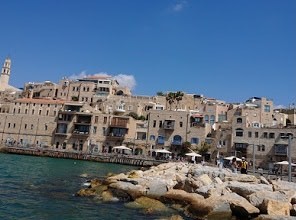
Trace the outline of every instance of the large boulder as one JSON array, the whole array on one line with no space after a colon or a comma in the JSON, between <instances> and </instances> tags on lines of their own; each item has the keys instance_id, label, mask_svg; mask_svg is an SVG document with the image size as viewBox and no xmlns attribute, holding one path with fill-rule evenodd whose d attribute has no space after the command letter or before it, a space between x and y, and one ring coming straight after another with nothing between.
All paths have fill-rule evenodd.
<instances>
[{"instance_id":1,"label":"large boulder","mask_svg":"<svg viewBox=\"0 0 296 220\"><path fill-rule=\"evenodd\" d=\"M176 203L190 204L194 202L195 201L204 200L204 197L195 193L189 193L182 190L175 189L171 189L164 195L162 196L168 201L173 201L173 203L178 202Z\"/></svg>"},{"instance_id":2,"label":"large boulder","mask_svg":"<svg viewBox=\"0 0 296 220\"><path fill-rule=\"evenodd\" d=\"M267 191L265 191L261 190L263 191L258 191L248 196L247 197L250 203L260 209L264 201L269 200L277 201L281 203L287 203L290 201L288 196L285 193L277 191L273 192ZM264 211L263 209L262 211Z\"/></svg>"},{"instance_id":3,"label":"large boulder","mask_svg":"<svg viewBox=\"0 0 296 220\"><path fill-rule=\"evenodd\" d=\"M209 212L206 218L208 220L218 220L216 219L223 220L231 220L232 218L232 211L228 202L222 202L220 203L215 203L212 210Z\"/></svg>"},{"instance_id":4,"label":"large boulder","mask_svg":"<svg viewBox=\"0 0 296 220\"><path fill-rule=\"evenodd\" d=\"M161 202L157 200L143 196L136 199L132 202L125 204L126 207L130 208L143 209L145 213L165 212L167 212L169 209Z\"/></svg>"},{"instance_id":5,"label":"large boulder","mask_svg":"<svg viewBox=\"0 0 296 220\"><path fill-rule=\"evenodd\" d=\"M251 204L250 205L249 201L242 197L234 193L229 193L216 198L218 197L211 197L207 199L208 203L221 203L225 202L229 203L233 214L239 217L252 217L257 216L260 212L260 210Z\"/></svg>"},{"instance_id":6,"label":"large boulder","mask_svg":"<svg viewBox=\"0 0 296 220\"><path fill-rule=\"evenodd\" d=\"M168 190L167 184L166 180L163 180L158 178L154 178L149 182L148 182L146 187L147 189L146 194L148 197L155 198L159 198L165 194Z\"/></svg>"},{"instance_id":7,"label":"large boulder","mask_svg":"<svg viewBox=\"0 0 296 220\"><path fill-rule=\"evenodd\" d=\"M257 184L261 181L257 179L258 178L252 175L240 174L233 174L225 177L225 181L234 181L246 183L253 183Z\"/></svg>"},{"instance_id":8,"label":"large boulder","mask_svg":"<svg viewBox=\"0 0 296 220\"><path fill-rule=\"evenodd\" d=\"M255 220L295 220L295 218L293 217L288 216L274 215L273 216L265 214L263 214L259 215L256 219L255 217Z\"/></svg>"},{"instance_id":9,"label":"large boulder","mask_svg":"<svg viewBox=\"0 0 296 220\"><path fill-rule=\"evenodd\" d=\"M272 185L260 184L249 183L234 181L231 182L228 182L228 186L230 189L231 190L239 195L240 195L246 198L247 196L256 192L260 191L273 192Z\"/></svg>"},{"instance_id":10,"label":"large boulder","mask_svg":"<svg viewBox=\"0 0 296 220\"><path fill-rule=\"evenodd\" d=\"M114 194L118 194L126 196L127 197L122 199L125 200L125 201L130 199L129 197L129 196L132 197L134 199L136 198L147 194L147 190L144 186L140 185L135 185L129 182L118 181L110 184L109 183L109 188L112 189L113 189ZM126 194L130 195L128 196L124 194ZM123 194L123 191L124 192L126 193Z\"/></svg>"},{"instance_id":11,"label":"large boulder","mask_svg":"<svg viewBox=\"0 0 296 220\"><path fill-rule=\"evenodd\" d=\"M290 204L289 202L285 202L268 199L269 200L264 200L262 204L260 209L262 210L261 212L265 214L272 215L286 216L290 216Z\"/></svg>"},{"instance_id":12,"label":"large boulder","mask_svg":"<svg viewBox=\"0 0 296 220\"><path fill-rule=\"evenodd\" d=\"M296 191L296 183L292 182L283 181L279 180L271 180L271 182L273 186L274 191Z\"/></svg>"}]
</instances>

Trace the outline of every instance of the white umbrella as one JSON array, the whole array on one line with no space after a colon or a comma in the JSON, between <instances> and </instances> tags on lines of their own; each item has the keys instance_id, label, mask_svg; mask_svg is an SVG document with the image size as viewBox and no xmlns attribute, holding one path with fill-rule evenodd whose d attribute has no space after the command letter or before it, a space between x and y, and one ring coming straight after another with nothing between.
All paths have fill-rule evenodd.
<instances>
[{"instance_id":1,"label":"white umbrella","mask_svg":"<svg viewBox=\"0 0 296 220\"><path fill-rule=\"evenodd\" d=\"M167 154L173 153L169 151L164 149L159 149L154 151L157 153L169 153Z\"/></svg>"},{"instance_id":2,"label":"white umbrella","mask_svg":"<svg viewBox=\"0 0 296 220\"><path fill-rule=\"evenodd\" d=\"M125 146L116 146L111 149L115 149L128 150L132 150L132 149Z\"/></svg>"},{"instance_id":3,"label":"white umbrella","mask_svg":"<svg viewBox=\"0 0 296 220\"><path fill-rule=\"evenodd\" d=\"M233 158L236 158L236 161L243 161L239 158L234 156L228 156L230 157L226 157L223 159L232 161Z\"/></svg>"},{"instance_id":4,"label":"white umbrella","mask_svg":"<svg viewBox=\"0 0 296 220\"><path fill-rule=\"evenodd\" d=\"M281 162L276 162L273 164L284 165L289 165L289 162L287 161L279 161ZM291 166L296 166L296 164L295 163L291 163Z\"/></svg>"},{"instance_id":5,"label":"white umbrella","mask_svg":"<svg viewBox=\"0 0 296 220\"><path fill-rule=\"evenodd\" d=\"M194 152L190 152L192 153L187 153L184 155L191 156L201 157L203 156Z\"/></svg>"}]
</instances>

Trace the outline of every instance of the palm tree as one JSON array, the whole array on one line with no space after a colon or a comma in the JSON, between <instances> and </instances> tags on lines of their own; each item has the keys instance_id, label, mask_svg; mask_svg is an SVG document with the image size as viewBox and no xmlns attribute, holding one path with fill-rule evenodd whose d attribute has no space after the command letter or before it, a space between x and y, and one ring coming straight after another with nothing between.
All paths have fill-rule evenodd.
<instances>
[{"instance_id":1,"label":"palm tree","mask_svg":"<svg viewBox=\"0 0 296 220\"><path fill-rule=\"evenodd\" d=\"M166 96L166 101L169 103L170 107L170 111L171 109L172 104L175 102L176 97L176 93L172 92L169 92Z\"/></svg>"},{"instance_id":2,"label":"palm tree","mask_svg":"<svg viewBox=\"0 0 296 220\"><path fill-rule=\"evenodd\" d=\"M183 99L184 93L180 91L177 91L176 95L175 93L175 98L177 102L177 109L179 105L179 102Z\"/></svg>"}]
</instances>

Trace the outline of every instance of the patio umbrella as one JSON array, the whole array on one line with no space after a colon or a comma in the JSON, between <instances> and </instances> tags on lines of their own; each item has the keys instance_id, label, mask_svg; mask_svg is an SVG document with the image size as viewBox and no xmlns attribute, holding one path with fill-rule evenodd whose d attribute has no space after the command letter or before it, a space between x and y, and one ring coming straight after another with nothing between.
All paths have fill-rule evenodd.
<instances>
[{"instance_id":1,"label":"patio umbrella","mask_svg":"<svg viewBox=\"0 0 296 220\"><path fill-rule=\"evenodd\" d=\"M284 165L289 165L289 162L287 161L279 161L281 162L276 162L273 164ZM291 163L291 166L296 166L296 164L295 163Z\"/></svg>"},{"instance_id":2,"label":"patio umbrella","mask_svg":"<svg viewBox=\"0 0 296 220\"><path fill-rule=\"evenodd\" d=\"M154 151L157 153L165 153L169 154L173 153L169 151L164 149L159 149Z\"/></svg>"},{"instance_id":3,"label":"patio umbrella","mask_svg":"<svg viewBox=\"0 0 296 220\"><path fill-rule=\"evenodd\" d=\"M230 157L226 157L223 159L232 161L233 158L236 158L236 161L243 161L239 158L234 156L228 156Z\"/></svg>"},{"instance_id":4,"label":"patio umbrella","mask_svg":"<svg viewBox=\"0 0 296 220\"><path fill-rule=\"evenodd\" d=\"M184 155L189 156L201 157L203 156L199 154L194 152L190 152L192 153L187 153Z\"/></svg>"},{"instance_id":5,"label":"patio umbrella","mask_svg":"<svg viewBox=\"0 0 296 220\"><path fill-rule=\"evenodd\" d=\"M128 150L132 150L132 149L125 146L116 146L111 149L115 149Z\"/></svg>"}]
</instances>

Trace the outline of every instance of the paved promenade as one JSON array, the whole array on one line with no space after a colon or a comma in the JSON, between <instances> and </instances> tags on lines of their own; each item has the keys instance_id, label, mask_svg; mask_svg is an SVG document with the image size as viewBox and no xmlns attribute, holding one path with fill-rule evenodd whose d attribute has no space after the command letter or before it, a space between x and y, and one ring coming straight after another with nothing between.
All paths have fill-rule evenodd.
<instances>
[{"instance_id":1,"label":"paved promenade","mask_svg":"<svg viewBox=\"0 0 296 220\"><path fill-rule=\"evenodd\" d=\"M57 150L47 149L26 148L14 147L5 147L0 148L2 153L8 153L24 155L41 156L59 158L72 159L83 160L94 161L99 162L114 163L130 165L147 167L157 165L168 161L159 160L155 160L154 158L148 158L141 155L126 155L114 153L98 153L88 154L80 152L73 151L73 152Z\"/></svg>"}]
</instances>

